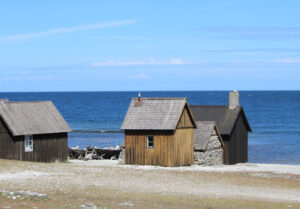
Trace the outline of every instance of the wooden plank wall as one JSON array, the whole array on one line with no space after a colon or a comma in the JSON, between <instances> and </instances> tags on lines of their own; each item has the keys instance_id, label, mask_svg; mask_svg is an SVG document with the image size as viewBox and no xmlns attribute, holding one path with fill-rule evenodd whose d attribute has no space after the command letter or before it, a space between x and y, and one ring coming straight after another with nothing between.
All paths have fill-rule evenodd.
<instances>
[{"instance_id":1,"label":"wooden plank wall","mask_svg":"<svg viewBox=\"0 0 300 209\"><path fill-rule=\"evenodd\" d=\"M57 160L62 161L68 160L67 159L68 146L67 141L68 143L67 133L57 133L53 134L33 135L33 152L25 152L24 136L17 136L15 137L11 136L2 120L0 120L0 158L4 159L19 160L29 161L46 162L53 162Z\"/></svg>"},{"instance_id":2,"label":"wooden plank wall","mask_svg":"<svg viewBox=\"0 0 300 209\"><path fill-rule=\"evenodd\" d=\"M194 144L194 129L188 128L189 129L185 128L186 129L177 129L175 133L175 147L174 152L176 161L175 162L175 166L185 166L193 164L194 154L194 148L193 150Z\"/></svg>"},{"instance_id":3,"label":"wooden plank wall","mask_svg":"<svg viewBox=\"0 0 300 209\"><path fill-rule=\"evenodd\" d=\"M0 158L10 159L14 159L14 144L12 140L12 136L10 135L6 126L1 118L0 119Z\"/></svg>"},{"instance_id":4,"label":"wooden plank wall","mask_svg":"<svg viewBox=\"0 0 300 209\"><path fill-rule=\"evenodd\" d=\"M173 133L170 131L125 131L125 164L151 165L174 166L174 161L171 156L172 156L174 137ZM147 148L147 136L154 136L154 148Z\"/></svg>"},{"instance_id":5,"label":"wooden plank wall","mask_svg":"<svg viewBox=\"0 0 300 209\"><path fill-rule=\"evenodd\" d=\"M223 137L224 141L226 140L227 144L226 148L227 160L226 164L232 164L248 162L248 131L243 121L243 117L244 116L240 115L236 124L233 131L231 136Z\"/></svg>"},{"instance_id":6,"label":"wooden plank wall","mask_svg":"<svg viewBox=\"0 0 300 209\"><path fill-rule=\"evenodd\" d=\"M191 117L188 112L187 109L187 107L185 107L183 111L177 127L178 128L194 128L191 118Z\"/></svg>"},{"instance_id":7,"label":"wooden plank wall","mask_svg":"<svg viewBox=\"0 0 300 209\"><path fill-rule=\"evenodd\" d=\"M173 132L167 131L125 131L125 164L150 165L158 165L171 167L178 166L191 165L193 162L193 155L194 129L177 129L174 136ZM154 136L154 148L147 148L147 136Z\"/></svg>"}]
</instances>

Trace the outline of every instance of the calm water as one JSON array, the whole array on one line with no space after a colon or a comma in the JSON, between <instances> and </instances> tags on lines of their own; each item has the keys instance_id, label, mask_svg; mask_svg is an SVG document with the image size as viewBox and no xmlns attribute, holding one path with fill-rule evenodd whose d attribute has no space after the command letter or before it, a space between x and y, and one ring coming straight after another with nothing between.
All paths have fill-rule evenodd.
<instances>
[{"instance_id":1,"label":"calm water","mask_svg":"<svg viewBox=\"0 0 300 209\"><path fill-rule=\"evenodd\" d=\"M266 163L300 164L300 91L242 91L240 94L240 103L244 108L253 131L249 136L249 162ZM138 92L70 92L52 93L0 93L0 98L7 98L13 101L36 100L52 100L71 127L75 132L69 134L69 146L74 146L85 147L89 145L100 147L107 147L119 145L123 139L123 134L119 133L120 127L132 97L136 97ZM228 92L222 91L175 91L173 92L142 92L142 97L187 97L188 101L190 105L205 105L209 104L216 105L223 105L228 104Z\"/></svg>"}]
</instances>

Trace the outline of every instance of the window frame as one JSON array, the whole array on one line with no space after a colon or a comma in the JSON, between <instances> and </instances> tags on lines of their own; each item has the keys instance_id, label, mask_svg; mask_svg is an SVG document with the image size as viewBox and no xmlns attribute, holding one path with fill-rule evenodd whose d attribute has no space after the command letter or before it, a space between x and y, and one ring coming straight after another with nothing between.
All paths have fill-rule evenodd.
<instances>
[{"instance_id":1,"label":"window frame","mask_svg":"<svg viewBox=\"0 0 300 209\"><path fill-rule=\"evenodd\" d=\"M24 138L24 146L25 152L33 152L33 135L25 135ZM29 144L27 143L30 142Z\"/></svg>"},{"instance_id":2,"label":"window frame","mask_svg":"<svg viewBox=\"0 0 300 209\"><path fill-rule=\"evenodd\" d=\"M154 148L154 136L149 136L147 136L147 148L152 149ZM151 142L151 140L148 139L151 137L152 139L152 145L153 146L149 146L149 142L150 140Z\"/></svg>"}]
</instances>

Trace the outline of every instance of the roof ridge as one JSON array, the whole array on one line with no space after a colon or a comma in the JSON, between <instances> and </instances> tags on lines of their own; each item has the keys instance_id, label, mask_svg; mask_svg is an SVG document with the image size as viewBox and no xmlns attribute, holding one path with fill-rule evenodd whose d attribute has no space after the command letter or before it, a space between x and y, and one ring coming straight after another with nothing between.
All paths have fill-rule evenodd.
<instances>
[{"instance_id":1,"label":"roof ridge","mask_svg":"<svg viewBox=\"0 0 300 209\"><path fill-rule=\"evenodd\" d=\"M220 108L229 109L229 105L191 105L191 108L198 108L196 107L201 108ZM239 104L238 108L242 108L241 104L240 106Z\"/></svg>"},{"instance_id":2,"label":"roof ridge","mask_svg":"<svg viewBox=\"0 0 300 209\"><path fill-rule=\"evenodd\" d=\"M229 108L229 105L190 105L190 107L200 107L215 108ZM240 105L239 104L238 108L242 108L244 106Z\"/></svg>"},{"instance_id":3,"label":"roof ridge","mask_svg":"<svg viewBox=\"0 0 300 209\"><path fill-rule=\"evenodd\" d=\"M196 123L201 123L210 124L214 123L215 124L217 122L210 120L206 121L196 121Z\"/></svg>"},{"instance_id":4,"label":"roof ridge","mask_svg":"<svg viewBox=\"0 0 300 209\"><path fill-rule=\"evenodd\" d=\"M53 102L50 100L44 100L40 101L11 101L5 102L5 104L14 103L40 103Z\"/></svg>"},{"instance_id":5,"label":"roof ridge","mask_svg":"<svg viewBox=\"0 0 300 209\"><path fill-rule=\"evenodd\" d=\"M142 100L185 100L188 98L184 97L141 97ZM131 99L135 99L135 100L139 98L135 97Z\"/></svg>"}]
</instances>

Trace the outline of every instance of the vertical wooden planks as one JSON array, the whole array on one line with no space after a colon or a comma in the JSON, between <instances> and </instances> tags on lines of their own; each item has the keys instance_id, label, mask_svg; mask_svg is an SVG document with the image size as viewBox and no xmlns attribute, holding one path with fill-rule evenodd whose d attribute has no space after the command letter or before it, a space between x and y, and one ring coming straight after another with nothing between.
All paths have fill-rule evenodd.
<instances>
[{"instance_id":1,"label":"vertical wooden planks","mask_svg":"<svg viewBox=\"0 0 300 209\"><path fill-rule=\"evenodd\" d=\"M128 164L151 165L172 166L176 166L192 164L193 160L193 129L181 129L177 130L175 135L170 131L125 131L125 163ZM147 136L154 136L154 148L147 148Z\"/></svg>"}]
</instances>

